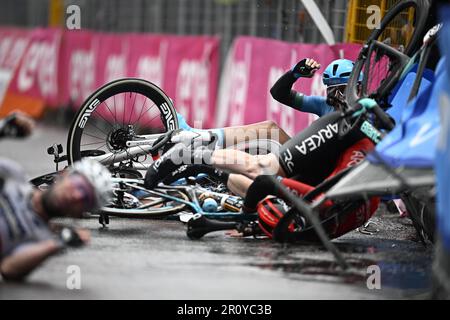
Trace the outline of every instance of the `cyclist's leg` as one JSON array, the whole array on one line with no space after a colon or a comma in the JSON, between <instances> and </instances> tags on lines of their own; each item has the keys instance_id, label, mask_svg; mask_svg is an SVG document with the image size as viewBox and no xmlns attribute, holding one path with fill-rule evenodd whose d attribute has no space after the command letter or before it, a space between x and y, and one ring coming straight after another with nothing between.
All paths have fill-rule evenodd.
<instances>
[{"instance_id":1,"label":"cyclist's leg","mask_svg":"<svg viewBox=\"0 0 450 320\"><path fill-rule=\"evenodd\" d=\"M227 188L234 194L242 197L246 196L247 192L250 186L253 182L253 180L243 175L239 174L230 174L227 183Z\"/></svg>"},{"instance_id":2,"label":"cyclist's leg","mask_svg":"<svg viewBox=\"0 0 450 320\"><path fill-rule=\"evenodd\" d=\"M279 165L278 157L272 153L265 155L251 155L243 151L223 149L224 150L216 150L212 153L211 162L213 166L222 170L230 171L237 174L241 174L251 179L255 179L257 176L265 174L273 174L285 176L283 169Z\"/></svg>"},{"instance_id":3,"label":"cyclist's leg","mask_svg":"<svg viewBox=\"0 0 450 320\"><path fill-rule=\"evenodd\" d=\"M248 125L236 126L221 128L209 129L193 128L189 126L184 118L179 113L178 116L179 127L184 130L197 132L206 131L210 131L218 136L218 146L222 148L228 146L232 146L247 140L268 139L277 141L281 144L283 144L290 139L289 135L274 122L269 120Z\"/></svg>"},{"instance_id":4,"label":"cyclist's leg","mask_svg":"<svg viewBox=\"0 0 450 320\"><path fill-rule=\"evenodd\" d=\"M345 139L339 140L337 136L337 122L340 117L340 113L336 112L325 116L316 121L306 129L290 140L281 147L281 157L272 153L266 155L254 156L238 150L229 149L225 150L217 149L213 150L209 149L193 150L192 156L198 163L202 162L220 169L243 175L251 179L263 174L279 175L285 177L290 177L300 174L301 181L314 186L330 174L339 156L354 140L352 135L348 134ZM185 148L181 146L178 148L174 147L164 155L149 168L146 175L146 184L150 189L158 182L159 178L165 176L182 164L176 164L171 160L172 155L178 156L179 150ZM229 184L242 181L239 185L240 190L244 190L248 181L234 176Z\"/></svg>"},{"instance_id":5,"label":"cyclist's leg","mask_svg":"<svg viewBox=\"0 0 450 320\"><path fill-rule=\"evenodd\" d=\"M296 176L298 180L311 185L316 185L325 179L334 169L337 161L342 153L351 145L358 140L358 135L353 136L349 134L345 139L338 139L337 134L337 122L340 117L340 112L334 112L321 118L283 145L280 150L281 158L272 153L267 155L253 156L244 152L236 150L216 150L212 153L211 164L219 169L226 170L244 175L253 180L260 175L267 174L278 175L284 177L291 177ZM242 192L245 188L244 183L249 182L238 177L230 177L229 183L237 187Z\"/></svg>"},{"instance_id":6,"label":"cyclist's leg","mask_svg":"<svg viewBox=\"0 0 450 320\"><path fill-rule=\"evenodd\" d=\"M224 130L225 145L230 146L243 142L247 140L266 139L277 141L281 144L283 144L289 140L290 136L281 128L273 121L268 120L266 121L260 122L252 124L240 126L226 127L222 130Z\"/></svg>"},{"instance_id":7,"label":"cyclist's leg","mask_svg":"<svg viewBox=\"0 0 450 320\"><path fill-rule=\"evenodd\" d=\"M337 112L325 116L316 121L309 127L290 140L281 147L281 157L271 153L271 154L260 156L255 156L236 150L215 150L212 155L211 159L212 165L223 170L227 170L235 173L239 173L253 180L259 176L265 174L278 175L284 177L300 176L299 180L311 185L315 185L323 180L332 172L337 160L341 153L345 151L346 142L337 139L337 124L340 114ZM248 180L238 176L230 176L228 183L235 191L239 190L241 196L249 187Z\"/></svg>"}]
</instances>

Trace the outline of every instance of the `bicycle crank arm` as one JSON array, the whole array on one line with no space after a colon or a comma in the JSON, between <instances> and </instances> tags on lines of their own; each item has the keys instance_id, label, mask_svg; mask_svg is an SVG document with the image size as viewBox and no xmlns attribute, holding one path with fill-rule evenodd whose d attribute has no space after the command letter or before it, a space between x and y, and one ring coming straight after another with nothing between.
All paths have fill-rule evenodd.
<instances>
[{"instance_id":1,"label":"bicycle crank arm","mask_svg":"<svg viewBox=\"0 0 450 320\"><path fill-rule=\"evenodd\" d=\"M127 141L126 144L127 147L131 147L146 146L152 146L155 140L142 140L138 141Z\"/></svg>"}]
</instances>

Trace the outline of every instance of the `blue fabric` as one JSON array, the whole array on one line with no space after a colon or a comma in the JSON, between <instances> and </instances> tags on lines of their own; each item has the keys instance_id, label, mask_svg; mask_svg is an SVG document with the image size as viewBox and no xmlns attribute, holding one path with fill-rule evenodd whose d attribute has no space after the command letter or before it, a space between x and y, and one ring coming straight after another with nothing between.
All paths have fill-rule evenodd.
<instances>
[{"instance_id":1,"label":"blue fabric","mask_svg":"<svg viewBox=\"0 0 450 320\"><path fill-rule=\"evenodd\" d=\"M416 64L400 82L395 87L391 96L390 103L392 106L387 112L395 121L397 124L401 122L403 113L407 104L408 99L417 74L417 69L418 65ZM434 79L434 72L428 69L425 69L419 89L417 96L419 95L429 86Z\"/></svg>"},{"instance_id":2,"label":"blue fabric","mask_svg":"<svg viewBox=\"0 0 450 320\"><path fill-rule=\"evenodd\" d=\"M318 96L302 96L302 105L298 107L300 111L315 114L321 117L326 114L334 111L334 108L327 104L326 101L326 97Z\"/></svg>"},{"instance_id":3,"label":"blue fabric","mask_svg":"<svg viewBox=\"0 0 450 320\"><path fill-rule=\"evenodd\" d=\"M450 255L450 76L450 61L446 58L445 71L445 85L441 94L440 100L441 106L441 117L442 127L437 149L436 154L436 160L435 165L437 181L437 227L439 235L445 251ZM444 22L444 24L439 41L441 52L443 56L450 56L450 4L440 9L441 18Z\"/></svg>"},{"instance_id":4,"label":"blue fabric","mask_svg":"<svg viewBox=\"0 0 450 320\"><path fill-rule=\"evenodd\" d=\"M191 131L192 129L187 123L184 117L179 113L177 113L177 117L179 125L179 128L187 131Z\"/></svg>"},{"instance_id":5,"label":"blue fabric","mask_svg":"<svg viewBox=\"0 0 450 320\"><path fill-rule=\"evenodd\" d=\"M438 99L439 93L446 82L446 78L442 67L438 67L436 78L433 84L426 85L422 90L420 95L407 106L401 116L402 121L376 148L381 157L392 167L406 166L420 168L428 168L433 167L435 156L435 149L440 126L438 111ZM379 161L369 154L368 160L374 163Z\"/></svg>"}]
</instances>

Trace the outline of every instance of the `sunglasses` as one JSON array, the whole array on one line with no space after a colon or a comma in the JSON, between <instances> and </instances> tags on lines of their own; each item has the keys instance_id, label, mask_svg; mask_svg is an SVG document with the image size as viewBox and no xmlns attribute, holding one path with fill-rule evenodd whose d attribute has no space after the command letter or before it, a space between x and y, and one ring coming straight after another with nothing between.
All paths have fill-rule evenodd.
<instances>
[{"instance_id":1,"label":"sunglasses","mask_svg":"<svg viewBox=\"0 0 450 320\"><path fill-rule=\"evenodd\" d=\"M327 94L328 96L339 97L344 97L347 86L348 85L334 85L332 86L328 86L327 89Z\"/></svg>"}]
</instances>

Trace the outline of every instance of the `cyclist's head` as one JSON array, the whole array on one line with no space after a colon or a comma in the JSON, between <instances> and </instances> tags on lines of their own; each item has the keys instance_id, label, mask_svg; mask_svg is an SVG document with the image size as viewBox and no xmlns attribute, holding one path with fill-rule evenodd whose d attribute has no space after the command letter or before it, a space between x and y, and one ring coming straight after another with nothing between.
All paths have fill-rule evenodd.
<instances>
[{"instance_id":1,"label":"cyclist's head","mask_svg":"<svg viewBox=\"0 0 450 320\"><path fill-rule=\"evenodd\" d=\"M275 228L282 217L286 214L289 209L285 203L281 199L275 198L266 198L258 204L257 210L258 212L258 219L260 230L270 238L272 238L272 233Z\"/></svg>"},{"instance_id":2,"label":"cyclist's head","mask_svg":"<svg viewBox=\"0 0 450 320\"><path fill-rule=\"evenodd\" d=\"M109 202L112 191L112 181L110 172L105 167L95 160L85 158L76 163L62 174L60 178L55 181L51 188L44 192L43 199L43 205L45 210L49 216L60 216L81 217L84 212L93 211L105 205Z\"/></svg>"},{"instance_id":3,"label":"cyclist's head","mask_svg":"<svg viewBox=\"0 0 450 320\"><path fill-rule=\"evenodd\" d=\"M345 93L349 78L353 69L354 63L353 61L346 59L339 59L330 63L326 68L323 75L323 82L327 87L327 103L339 110L345 102ZM361 74L359 80L362 81L362 76Z\"/></svg>"},{"instance_id":4,"label":"cyclist's head","mask_svg":"<svg viewBox=\"0 0 450 320\"><path fill-rule=\"evenodd\" d=\"M323 74L323 82L326 86L343 85L347 84L354 66L354 62L350 60L346 59L338 59L330 63L326 68Z\"/></svg>"}]
</instances>

